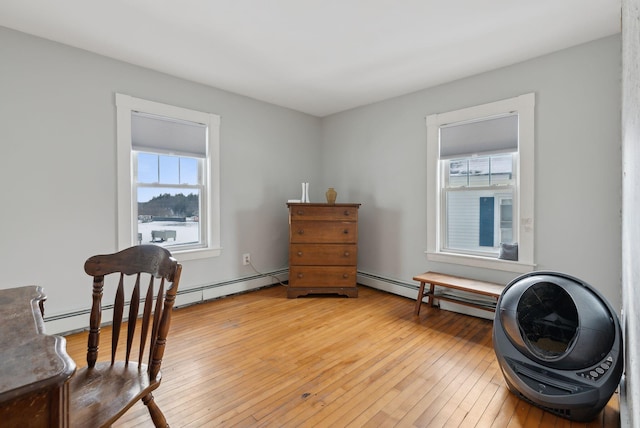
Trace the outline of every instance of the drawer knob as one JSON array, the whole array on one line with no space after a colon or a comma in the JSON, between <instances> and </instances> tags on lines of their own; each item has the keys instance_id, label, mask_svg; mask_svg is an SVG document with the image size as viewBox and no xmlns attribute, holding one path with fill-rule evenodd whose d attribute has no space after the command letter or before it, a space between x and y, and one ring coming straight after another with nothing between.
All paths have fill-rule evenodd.
<instances>
[{"instance_id":1,"label":"drawer knob","mask_svg":"<svg viewBox=\"0 0 640 428\"><path fill-rule=\"evenodd\" d=\"M349 216L350 215L350 211L349 210L345 210L344 213L345 216Z\"/></svg>"},{"instance_id":2,"label":"drawer knob","mask_svg":"<svg viewBox=\"0 0 640 428\"><path fill-rule=\"evenodd\" d=\"M303 278L303 273L298 273L297 276L297 278Z\"/></svg>"},{"instance_id":3,"label":"drawer knob","mask_svg":"<svg viewBox=\"0 0 640 428\"><path fill-rule=\"evenodd\" d=\"M342 275L343 279L347 279L349 276L349 275L345 273Z\"/></svg>"},{"instance_id":4,"label":"drawer knob","mask_svg":"<svg viewBox=\"0 0 640 428\"><path fill-rule=\"evenodd\" d=\"M304 213L304 211L302 210L298 210L297 213L299 215L303 215Z\"/></svg>"},{"instance_id":5,"label":"drawer knob","mask_svg":"<svg viewBox=\"0 0 640 428\"><path fill-rule=\"evenodd\" d=\"M297 254L298 256L302 256L303 252L302 254L302 251L298 251Z\"/></svg>"},{"instance_id":6,"label":"drawer knob","mask_svg":"<svg viewBox=\"0 0 640 428\"><path fill-rule=\"evenodd\" d=\"M345 235L349 233L349 230L347 229L346 228L343 232Z\"/></svg>"},{"instance_id":7,"label":"drawer knob","mask_svg":"<svg viewBox=\"0 0 640 428\"><path fill-rule=\"evenodd\" d=\"M345 257L347 257L351 254L347 251L345 251L344 254Z\"/></svg>"},{"instance_id":8,"label":"drawer knob","mask_svg":"<svg viewBox=\"0 0 640 428\"><path fill-rule=\"evenodd\" d=\"M304 234L304 230L303 229L299 229L297 233L300 235L303 235Z\"/></svg>"}]
</instances>

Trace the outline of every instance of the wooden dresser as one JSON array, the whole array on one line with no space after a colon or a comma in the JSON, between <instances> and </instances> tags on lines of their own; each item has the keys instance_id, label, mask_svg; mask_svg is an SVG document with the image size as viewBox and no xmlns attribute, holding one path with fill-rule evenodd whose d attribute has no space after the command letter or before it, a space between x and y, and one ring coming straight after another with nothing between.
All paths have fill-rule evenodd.
<instances>
[{"instance_id":1,"label":"wooden dresser","mask_svg":"<svg viewBox=\"0 0 640 428\"><path fill-rule=\"evenodd\" d=\"M289 281L287 296L293 298L309 294L341 294L350 297L357 297L358 292L356 280L357 272L358 212L360 204L288 203L289 211Z\"/></svg>"}]
</instances>

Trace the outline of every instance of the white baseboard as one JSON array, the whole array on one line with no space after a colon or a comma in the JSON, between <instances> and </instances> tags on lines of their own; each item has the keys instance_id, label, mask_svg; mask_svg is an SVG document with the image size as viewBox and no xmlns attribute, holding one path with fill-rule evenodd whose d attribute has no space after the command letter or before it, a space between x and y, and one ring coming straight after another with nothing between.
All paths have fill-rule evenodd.
<instances>
[{"instance_id":1,"label":"white baseboard","mask_svg":"<svg viewBox=\"0 0 640 428\"><path fill-rule=\"evenodd\" d=\"M288 269L277 271L245 278L240 278L223 282L187 289L179 289L173 308L178 308L200 303L229 295L241 293L276 284L278 280L285 282L288 278ZM64 335L88 329L90 313L90 307L83 310L47 317L45 311L45 327L47 334ZM112 319L112 312L111 308L104 308L102 317L104 321ZM283 290L283 295L287 293ZM125 308L125 313L129 309Z\"/></svg>"},{"instance_id":2,"label":"white baseboard","mask_svg":"<svg viewBox=\"0 0 640 428\"><path fill-rule=\"evenodd\" d=\"M408 283L363 272L358 272L358 283L364 285L394 294L409 298L415 301L417 297L419 285L418 283ZM440 309L473 316L481 318L493 320L494 313L450 302L439 301ZM413 310L413 305L410 309Z\"/></svg>"},{"instance_id":3,"label":"white baseboard","mask_svg":"<svg viewBox=\"0 0 640 428\"><path fill-rule=\"evenodd\" d=\"M383 291L409 298L414 300L417 298L418 286L414 284L407 283L400 281L364 272L358 272L357 282L360 284Z\"/></svg>"}]
</instances>

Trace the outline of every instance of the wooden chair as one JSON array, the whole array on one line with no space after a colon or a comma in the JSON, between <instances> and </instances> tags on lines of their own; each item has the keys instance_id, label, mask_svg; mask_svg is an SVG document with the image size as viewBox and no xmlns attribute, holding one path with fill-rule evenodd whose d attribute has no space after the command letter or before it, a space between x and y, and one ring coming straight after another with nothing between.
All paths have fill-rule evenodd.
<instances>
[{"instance_id":1,"label":"wooden chair","mask_svg":"<svg viewBox=\"0 0 640 428\"><path fill-rule=\"evenodd\" d=\"M171 319L171 313L179 283L181 266L166 249L155 245L142 245L129 248L114 254L93 256L85 262L85 272L93 278L93 299L88 340L87 367L77 371L70 381L70 427L108 427L140 399L147 406L155 427L168 427L167 421L155 402L152 393L161 383L160 369ZM103 288L106 293L116 295L113 307L112 334L110 360L106 358L98 359L101 321ZM118 351L120 332L125 330L126 324L126 349L122 358L123 350ZM123 323L123 314L126 303L124 294L131 290L127 323ZM130 358L134 343L138 345L137 362ZM146 293L144 289L147 275L149 278ZM147 362L143 363L145 352L147 351ZM142 317L138 319L142 303ZM136 333L138 325L140 332Z\"/></svg>"}]
</instances>

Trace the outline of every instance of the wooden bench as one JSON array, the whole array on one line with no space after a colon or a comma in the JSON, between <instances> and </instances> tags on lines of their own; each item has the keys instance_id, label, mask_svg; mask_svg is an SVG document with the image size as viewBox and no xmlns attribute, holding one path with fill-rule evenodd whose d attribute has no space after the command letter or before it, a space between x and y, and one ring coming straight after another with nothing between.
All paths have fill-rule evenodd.
<instances>
[{"instance_id":1,"label":"wooden bench","mask_svg":"<svg viewBox=\"0 0 640 428\"><path fill-rule=\"evenodd\" d=\"M453 302L455 303L488 311L495 312L495 306L504 286L498 284L434 272L427 272L416 276L413 279L420 282L420 284L414 312L415 315L419 315L421 304L424 297L428 296L428 303L434 307L434 299ZM459 290L488 297L494 300L492 303L487 305L444 295L436 291L436 286L444 288ZM429 290L425 292L425 285L429 283Z\"/></svg>"},{"instance_id":2,"label":"wooden bench","mask_svg":"<svg viewBox=\"0 0 640 428\"><path fill-rule=\"evenodd\" d=\"M152 242L157 242L155 241L160 240L160 242L163 242L171 238L175 241L176 239L176 231L174 230L152 230Z\"/></svg>"}]
</instances>

